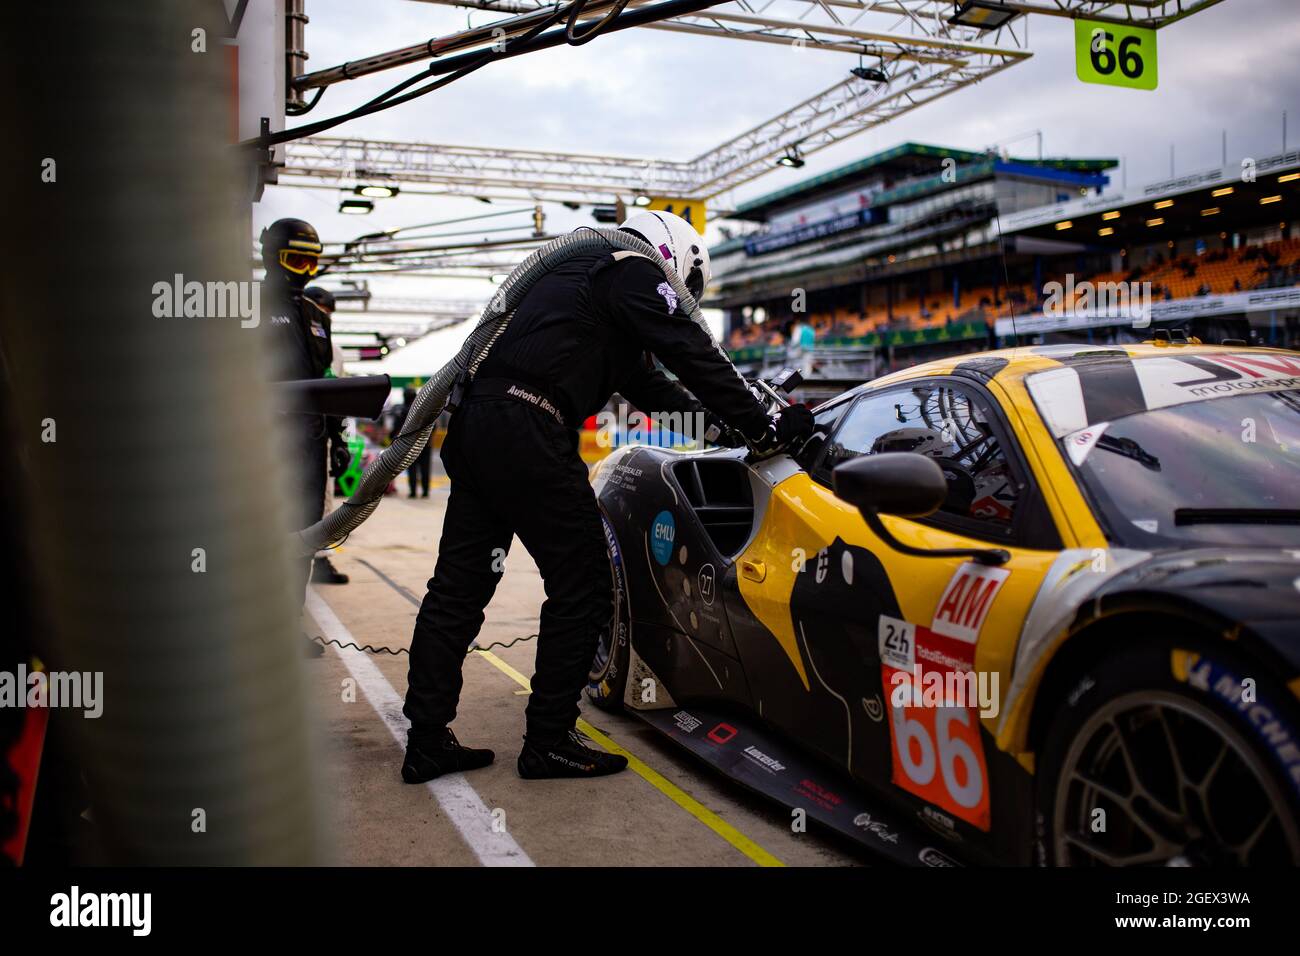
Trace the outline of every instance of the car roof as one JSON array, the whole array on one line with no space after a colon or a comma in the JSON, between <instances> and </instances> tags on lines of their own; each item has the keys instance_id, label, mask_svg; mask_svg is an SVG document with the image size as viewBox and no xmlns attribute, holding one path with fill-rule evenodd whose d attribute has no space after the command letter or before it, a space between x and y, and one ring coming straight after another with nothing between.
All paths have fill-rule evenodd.
<instances>
[{"instance_id":1,"label":"car roof","mask_svg":"<svg viewBox=\"0 0 1300 956\"><path fill-rule=\"evenodd\" d=\"M1291 350L1237 345L1219 346L1191 343L1144 342L1112 345L1060 344L1023 346L950 356L906 368L874 379L850 390L846 395L918 378L947 375L960 375L986 381L996 379L1000 381L1019 380L1030 374L1057 367L1085 363L1094 368L1116 367L1147 358L1181 358L1230 354L1265 355L1274 354L1300 357L1300 353Z\"/></svg>"}]
</instances>

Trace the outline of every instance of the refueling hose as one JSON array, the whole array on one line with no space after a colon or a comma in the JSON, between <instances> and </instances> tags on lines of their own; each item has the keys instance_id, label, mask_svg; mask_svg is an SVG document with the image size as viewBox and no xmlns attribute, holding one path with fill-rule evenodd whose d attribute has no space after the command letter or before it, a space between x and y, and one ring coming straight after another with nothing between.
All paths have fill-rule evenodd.
<instances>
[{"instance_id":1,"label":"refueling hose","mask_svg":"<svg viewBox=\"0 0 1300 956\"><path fill-rule=\"evenodd\" d=\"M621 251L639 255L659 264L685 312L706 331L720 354L743 385L744 381L710 331L696 302L670 262L663 259L653 247L639 237L621 230L584 227L555 239L533 252L507 276L455 357L421 387L407 415L401 433L364 471L356 490L347 501L313 525L296 533L298 550L305 555L338 544L365 521L378 506L391 482L412 464L427 443L436 420L446 406L454 385L463 374L472 377L497 339L504 332L515 310L536 281L571 256L598 251Z\"/></svg>"}]
</instances>

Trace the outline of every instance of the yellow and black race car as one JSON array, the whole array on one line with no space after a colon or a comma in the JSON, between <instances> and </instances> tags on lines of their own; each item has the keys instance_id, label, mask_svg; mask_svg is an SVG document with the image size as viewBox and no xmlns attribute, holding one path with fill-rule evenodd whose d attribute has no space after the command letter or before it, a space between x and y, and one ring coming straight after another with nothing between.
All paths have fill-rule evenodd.
<instances>
[{"instance_id":1,"label":"yellow and black race car","mask_svg":"<svg viewBox=\"0 0 1300 956\"><path fill-rule=\"evenodd\" d=\"M728 775L902 863L979 863L1250 865L1300 860L1300 354L1265 349L1202 346L1193 342L1114 347L1040 346L950 358L898 372L845 393L815 409L819 434L795 454L759 459L742 451L625 447L606 458L593 477L606 524L617 609L593 665L588 694L598 705L633 712Z\"/></svg>"}]
</instances>

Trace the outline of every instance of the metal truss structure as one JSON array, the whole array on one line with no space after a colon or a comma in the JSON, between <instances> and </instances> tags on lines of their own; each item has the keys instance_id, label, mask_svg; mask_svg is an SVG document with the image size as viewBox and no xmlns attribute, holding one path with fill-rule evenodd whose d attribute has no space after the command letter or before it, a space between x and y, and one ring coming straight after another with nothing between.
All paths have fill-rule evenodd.
<instances>
[{"instance_id":1,"label":"metal truss structure","mask_svg":"<svg viewBox=\"0 0 1300 956\"><path fill-rule=\"evenodd\" d=\"M1030 57L1028 15L1094 19L1159 28L1223 0L1006 0L1005 6L1021 14L999 29L986 31L948 23L956 5L950 0L733 0L701 11L647 24L646 29L799 47L816 56L818 51L867 57L888 76L885 82L849 77L690 160L648 159L552 151L387 142L321 136L288 143L281 183L316 186L370 181L428 185L437 194L546 201L604 203L639 195L710 199L764 174L781 155L807 155L975 83ZM438 49L459 52L517 32L532 17L555 6L540 0L417 0L512 15L437 41ZM425 44L296 78L291 84L299 93L368 72L429 58ZM609 0L591 0L590 16L602 16ZM631 0L628 9L647 7L651 0Z\"/></svg>"}]
</instances>

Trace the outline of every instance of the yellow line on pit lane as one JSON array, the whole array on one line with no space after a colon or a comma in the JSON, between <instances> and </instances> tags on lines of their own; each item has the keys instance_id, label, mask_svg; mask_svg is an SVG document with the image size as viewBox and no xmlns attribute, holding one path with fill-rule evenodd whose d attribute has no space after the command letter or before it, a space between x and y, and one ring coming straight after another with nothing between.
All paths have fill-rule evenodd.
<instances>
[{"instance_id":1,"label":"yellow line on pit lane","mask_svg":"<svg viewBox=\"0 0 1300 956\"><path fill-rule=\"evenodd\" d=\"M625 756L629 762L629 768L759 866L778 867L786 864L690 796L649 766L584 720L579 719L578 728L607 751ZM506 662L489 651L475 650L476 654L482 657L527 690L531 690L529 680Z\"/></svg>"}]
</instances>

